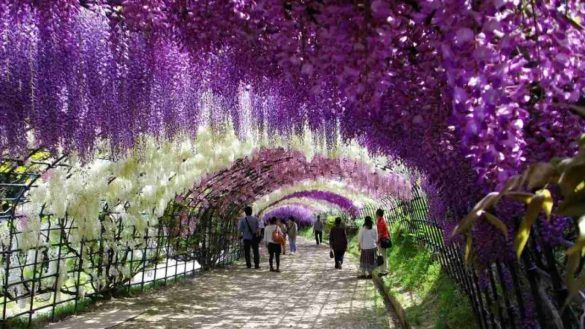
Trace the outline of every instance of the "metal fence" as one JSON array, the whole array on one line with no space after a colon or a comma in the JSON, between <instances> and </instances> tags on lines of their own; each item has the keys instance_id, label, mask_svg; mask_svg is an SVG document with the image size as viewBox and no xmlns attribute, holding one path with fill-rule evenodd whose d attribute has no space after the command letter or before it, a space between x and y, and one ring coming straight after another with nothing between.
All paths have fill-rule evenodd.
<instances>
[{"instance_id":1,"label":"metal fence","mask_svg":"<svg viewBox=\"0 0 585 329\"><path fill-rule=\"evenodd\" d=\"M241 209L232 209L219 215L210 207L184 205L178 202L172 203L157 224L144 227L129 225L106 205L100 215L97 238L93 239L84 238L76 239L75 230L79 229L77 222L70 218L56 218L49 214L41 214L35 236L30 236L31 232L22 229L22 223L29 219L18 217L17 207L28 202L28 191L35 186L35 182L46 170L59 166L67 166L66 158L52 159L45 151L32 151L28 158L18 159L0 158L0 280L2 287L0 291L1 327L28 326L38 317L54 320L60 315L60 308L67 309L67 313L76 312L86 301L136 290L142 290L153 285L166 284L179 278L191 276L202 270L227 264L240 257L240 247L235 218Z\"/></svg>"},{"instance_id":2,"label":"metal fence","mask_svg":"<svg viewBox=\"0 0 585 329\"><path fill-rule=\"evenodd\" d=\"M413 199L406 202L395 202L388 199L384 206L389 223L399 223L411 234L415 236L423 248L431 250L447 273L467 295L477 320L478 327L483 329L494 328L579 328L579 316L582 312L577 305L570 304L565 307L567 292L562 279L565 260L563 249L550 246L541 236L535 227L528 246L520 261L513 260L493 262L481 269L474 266L466 265L464 261L464 246L456 241L445 242L445 233L436 220L428 215L426 200L419 189L415 187ZM376 207L370 205L363 208L361 216L375 216ZM567 230L565 234L567 239L575 239L575 230ZM505 253L507 246L501 246L500 252Z\"/></svg>"}]
</instances>

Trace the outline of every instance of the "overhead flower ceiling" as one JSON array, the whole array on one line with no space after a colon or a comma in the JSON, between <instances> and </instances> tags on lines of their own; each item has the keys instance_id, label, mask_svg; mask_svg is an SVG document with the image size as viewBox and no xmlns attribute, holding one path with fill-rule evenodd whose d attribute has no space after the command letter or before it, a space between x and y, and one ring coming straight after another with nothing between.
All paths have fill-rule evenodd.
<instances>
[{"instance_id":1,"label":"overhead flower ceiling","mask_svg":"<svg viewBox=\"0 0 585 329\"><path fill-rule=\"evenodd\" d=\"M24 153L29 142L56 152L78 151L86 161L106 144L112 157L123 157L128 150L144 148L144 139L168 139L195 133L202 124L220 132L225 122L233 122L236 135L244 138L252 125L270 140L279 134L287 145L294 144L294 136L302 131L320 132L324 146L332 149L338 139L356 138L372 154L381 153L428 178L435 191L450 188L440 199L457 214L466 211L485 189L492 188L534 161L575 152L575 137L584 130L583 120L574 113L582 110L585 87L585 30L585 4L580 0L526 1L470 1L454 0L432 1L301 1L259 0L255 1L121 0L56 1L0 0L0 149L13 154Z\"/></svg>"},{"instance_id":2,"label":"overhead flower ceiling","mask_svg":"<svg viewBox=\"0 0 585 329\"><path fill-rule=\"evenodd\" d=\"M319 200L332 204L346 212L351 215L356 216L360 209L354 204L352 200L345 197L339 194L327 191L311 190L306 190L292 193L273 202L267 206L267 208L277 206L288 200L302 199L306 199Z\"/></svg>"}]
</instances>

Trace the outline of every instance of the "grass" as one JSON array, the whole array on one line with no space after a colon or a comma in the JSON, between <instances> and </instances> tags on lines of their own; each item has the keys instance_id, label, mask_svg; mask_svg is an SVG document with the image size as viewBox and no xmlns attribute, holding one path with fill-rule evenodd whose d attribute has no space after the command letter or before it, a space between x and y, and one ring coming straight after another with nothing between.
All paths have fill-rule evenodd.
<instances>
[{"instance_id":1,"label":"grass","mask_svg":"<svg viewBox=\"0 0 585 329\"><path fill-rule=\"evenodd\" d=\"M417 242L416 237L401 229L399 225L392 226L393 245L388 255L388 263L391 273L385 281L387 285L394 294L403 295L402 301L404 305L408 321L413 325L441 329L454 328L476 328L476 321L467 296L459 290L456 284L446 275L437 259L435 259L430 251L421 247Z\"/></svg>"},{"instance_id":2,"label":"grass","mask_svg":"<svg viewBox=\"0 0 585 329\"><path fill-rule=\"evenodd\" d=\"M32 328L41 328L48 323L52 321L51 312L47 312L35 316L29 325L28 316L24 316L15 318L8 319L6 322L7 328L19 329ZM55 321L62 319L75 313L82 312L89 309L95 302L95 301L89 298L79 299L77 305L77 311L76 311L74 302L64 304L60 305L55 308Z\"/></svg>"},{"instance_id":3,"label":"grass","mask_svg":"<svg viewBox=\"0 0 585 329\"><path fill-rule=\"evenodd\" d=\"M405 309L408 322L415 327L443 329L476 328L476 321L467 296L459 290L456 284L444 272L439 262L435 259L430 251L423 248L417 243L417 238L401 228L399 224L391 226L393 245L388 254L389 275L385 278L385 284ZM349 240L348 253L354 256L359 256L359 249L356 235L348 236ZM300 230L300 236L314 240L312 228ZM324 240L328 239L328 228L324 234Z\"/></svg>"}]
</instances>

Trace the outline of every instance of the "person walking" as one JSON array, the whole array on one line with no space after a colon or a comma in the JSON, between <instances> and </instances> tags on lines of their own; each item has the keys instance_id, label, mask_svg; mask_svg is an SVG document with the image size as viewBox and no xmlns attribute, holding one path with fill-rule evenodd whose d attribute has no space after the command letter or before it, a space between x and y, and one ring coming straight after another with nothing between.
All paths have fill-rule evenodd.
<instances>
[{"instance_id":1,"label":"person walking","mask_svg":"<svg viewBox=\"0 0 585 329\"><path fill-rule=\"evenodd\" d=\"M259 230L260 232L259 237L261 242L263 242L264 238L265 223L267 219L265 218L259 220ZM267 246L263 243L259 243L259 248L261 257L265 257L267 252Z\"/></svg>"},{"instance_id":2,"label":"person walking","mask_svg":"<svg viewBox=\"0 0 585 329\"><path fill-rule=\"evenodd\" d=\"M377 244L378 252L383 258L383 263L380 267L380 272L379 270L378 276L382 277L388 274L387 254L386 249L390 247L390 236L387 223L384 217L384 212L382 209L378 209L376 212L377 219L376 224L378 235L378 239Z\"/></svg>"},{"instance_id":3,"label":"person walking","mask_svg":"<svg viewBox=\"0 0 585 329\"><path fill-rule=\"evenodd\" d=\"M269 224L265 228L264 241L266 242L269 252L269 256L270 272L280 272L280 264L281 242L279 240L284 238L282 233L277 223L277 218L273 217L269 219ZM276 262L276 270L274 267L274 259Z\"/></svg>"},{"instance_id":4,"label":"person walking","mask_svg":"<svg viewBox=\"0 0 585 329\"><path fill-rule=\"evenodd\" d=\"M324 225L319 215L318 215L316 220L313 226L314 235L315 235L316 243L318 246L321 242L322 244L322 238Z\"/></svg>"},{"instance_id":5,"label":"person walking","mask_svg":"<svg viewBox=\"0 0 585 329\"><path fill-rule=\"evenodd\" d=\"M361 252L360 257L360 275L357 277L361 279L366 278L372 278L372 273L376 267L376 254L378 235L376 228L373 224L373 220L370 216L366 216L363 227L360 230L358 234L358 239L359 247Z\"/></svg>"},{"instance_id":6,"label":"person walking","mask_svg":"<svg viewBox=\"0 0 585 329\"><path fill-rule=\"evenodd\" d=\"M330 245L332 250L334 254L335 264L335 269L342 269L344 255L347 249L348 244L347 237L345 229L342 225L341 217L337 217L335 220L335 226L331 230L329 235Z\"/></svg>"},{"instance_id":7,"label":"person walking","mask_svg":"<svg viewBox=\"0 0 585 329\"><path fill-rule=\"evenodd\" d=\"M296 253L297 249L296 245L296 241L298 229L298 226L293 217L290 217L288 223L288 228L287 230L290 248L290 251L291 255L297 254Z\"/></svg>"},{"instance_id":8,"label":"person walking","mask_svg":"<svg viewBox=\"0 0 585 329\"><path fill-rule=\"evenodd\" d=\"M284 238L281 243L281 250L283 255L286 255L286 246L287 230L287 226L283 219L278 218L277 220L277 224L279 227L284 237Z\"/></svg>"},{"instance_id":9,"label":"person walking","mask_svg":"<svg viewBox=\"0 0 585 329\"><path fill-rule=\"evenodd\" d=\"M259 219L252 215L252 207L246 206L244 210L246 215L246 216L239 220L239 230L242 235L244 246L244 251L246 263L247 268L251 268L250 249L254 250L253 251L254 263L256 269L260 268L259 264L260 260L259 251L259 244L261 240L260 233L259 223Z\"/></svg>"}]
</instances>

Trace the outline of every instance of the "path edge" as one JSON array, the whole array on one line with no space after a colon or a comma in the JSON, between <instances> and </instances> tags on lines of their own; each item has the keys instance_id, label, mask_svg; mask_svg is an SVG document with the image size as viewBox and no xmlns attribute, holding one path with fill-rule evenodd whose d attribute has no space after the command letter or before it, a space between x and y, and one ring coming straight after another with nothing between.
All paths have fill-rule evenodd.
<instances>
[{"instance_id":1,"label":"path edge","mask_svg":"<svg viewBox=\"0 0 585 329\"><path fill-rule=\"evenodd\" d=\"M373 279L374 284L382 296L384 300L389 308L388 312L393 321L397 325L402 329L411 329L411 328L406 318L406 314L404 309L397 299L396 299L385 285L383 280L377 276L373 276L372 281Z\"/></svg>"}]
</instances>

